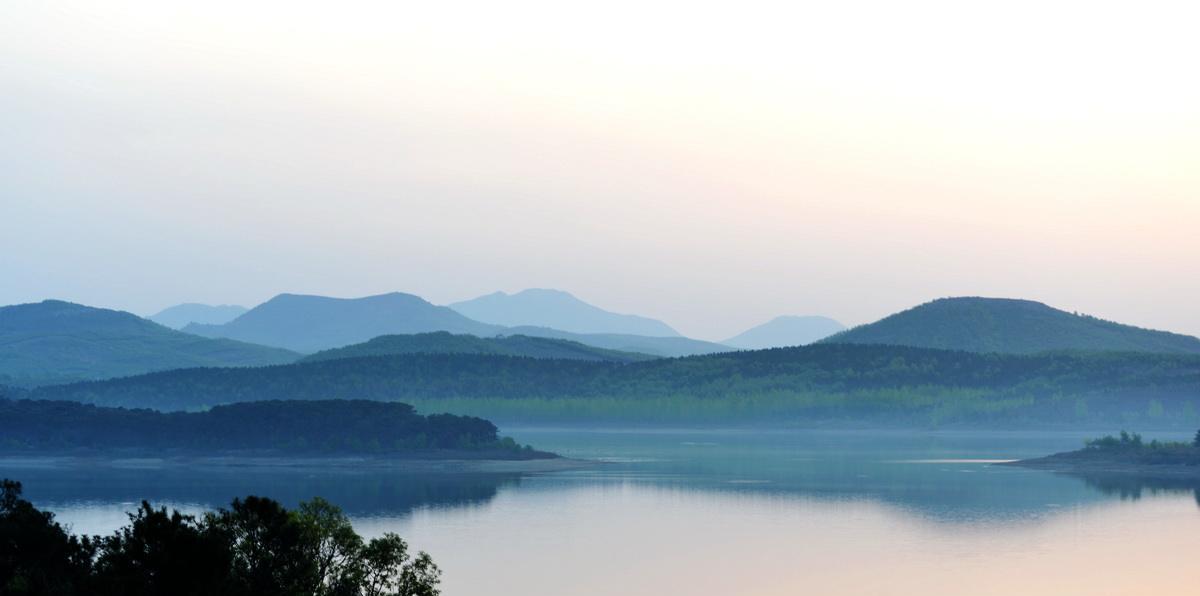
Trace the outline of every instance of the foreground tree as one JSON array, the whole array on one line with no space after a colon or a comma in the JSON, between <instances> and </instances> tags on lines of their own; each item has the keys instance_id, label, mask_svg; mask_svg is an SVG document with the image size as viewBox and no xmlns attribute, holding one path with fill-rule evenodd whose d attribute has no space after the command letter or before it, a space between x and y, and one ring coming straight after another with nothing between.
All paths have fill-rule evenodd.
<instances>
[{"instance_id":1,"label":"foreground tree","mask_svg":"<svg viewBox=\"0 0 1200 596\"><path fill-rule=\"evenodd\" d=\"M154 509L144 500L137 512L130 515L130 525L99 541L99 556L96 562L93 583L98 594L116 596L154 596L162 594L175 594L181 596L203 596L228 592L232 588L230 575L231 553L221 536L201 526L194 517L181 514L177 511L169 513L165 508Z\"/></svg>"},{"instance_id":2,"label":"foreground tree","mask_svg":"<svg viewBox=\"0 0 1200 596\"><path fill-rule=\"evenodd\" d=\"M21 483L5 479L0 482L0 594L16 596L50 594L68 596L88 593L82 589L90 575L95 548L90 540L69 535L62 526L55 521L52 513L39 511L21 497L22 488Z\"/></svg>"},{"instance_id":3,"label":"foreground tree","mask_svg":"<svg viewBox=\"0 0 1200 596\"><path fill-rule=\"evenodd\" d=\"M422 552L410 560L407 544L397 535L390 533L366 542L354 532L349 520L339 508L320 498L301 504L297 513L299 521L307 528L314 549L317 568L316 584L313 593L323 596L357 595L366 596L435 596L439 593L436 587L440 581L440 572L429 556Z\"/></svg>"},{"instance_id":4,"label":"foreground tree","mask_svg":"<svg viewBox=\"0 0 1200 596\"><path fill-rule=\"evenodd\" d=\"M366 575L363 579L361 595L366 596L382 596L396 594L407 596L436 596L440 593L436 588L440 581L440 571L427 553L421 552L413 559L409 559L407 544L395 533L387 533L383 537L374 539L367 544L362 553Z\"/></svg>"},{"instance_id":5,"label":"foreground tree","mask_svg":"<svg viewBox=\"0 0 1200 596\"><path fill-rule=\"evenodd\" d=\"M239 596L437 596L440 571L425 552L410 558L407 543L392 533L366 542L355 532L344 512L325 500L315 499L291 511L271 499L252 496L234 500L230 508L207 514L201 519L142 503L126 527L105 538L78 538L67 533L52 517L21 498L21 484L4 479L0 496L0 594L16 596L62 595L135 596L198 596L216 594Z\"/></svg>"}]
</instances>

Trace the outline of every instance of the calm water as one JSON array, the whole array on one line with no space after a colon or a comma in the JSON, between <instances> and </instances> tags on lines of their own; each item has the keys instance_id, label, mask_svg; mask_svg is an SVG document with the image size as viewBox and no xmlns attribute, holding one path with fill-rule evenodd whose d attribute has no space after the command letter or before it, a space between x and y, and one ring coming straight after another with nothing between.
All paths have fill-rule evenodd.
<instances>
[{"instance_id":1,"label":"calm water","mask_svg":"<svg viewBox=\"0 0 1200 596\"><path fill-rule=\"evenodd\" d=\"M1087 433L718 432L589 432L518 429L509 432L521 441L569 455L609 462L586 470L535 475L362 473L351 469L315 471L104 469L1 468L0 474L24 480L29 497L83 533L107 533L125 521L124 514L142 498L192 511L223 505L236 495L266 494L291 504L314 495L324 496L346 508L363 534L397 531L418 548L429 551L445 572L444 593L537 596L636 594L658 595L929 594L1199 594L1200 586L1200 486L1183 483L1083 478L989 465L990 460L1019 458L1077 448Z\"/></svg>"}]
</instances>

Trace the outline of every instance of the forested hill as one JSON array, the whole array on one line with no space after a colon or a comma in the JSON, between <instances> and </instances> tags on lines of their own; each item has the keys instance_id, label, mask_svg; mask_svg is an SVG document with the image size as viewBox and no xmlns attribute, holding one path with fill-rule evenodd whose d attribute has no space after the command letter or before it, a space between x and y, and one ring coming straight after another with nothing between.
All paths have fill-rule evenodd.
<instances>
[{"instance_id":1,"label":"forested hill","mask_svg":"<svg viewBox=\"0 0 1200 596\"><path fill-rule=\"evenodd\" d=\"M733 417L896 419L967 419L1112 421L1128 413L1195 418L1200 398L1200 360L1199 356L1132 353L1013 355L985 354L878 345L820 344L813 346L733 353L626 364L459 354L419 354L322 361L253 369L194 369L36 389L30 397L163 409L190 409L248 400L351 398L432 402L462 400L461 412L487 416L491 410L471 410L471 400L530 400L571 413L585 422L597 403L607 403L620 418L647 411L637 404L660 403L660 420L687 420L701 412Z\"/></svg>"},{"instance_id":2,"label":"forested hill","mask_svg":"<svg viewBox=\"0 0 1200 596\"><path fill-rule=\"evenodd\" d=\"M363 343L319 352L302 359L307 362L363 357L424 353L463 354L485 354L529 357L534 358L591 360L617 362L635 362L656 358L652 355L603 349L567 340L516 335L485 338L469 335L458 335L447 332L435 332L409 335L388 335L375 338Z\"/></svg>"},{"instance_id":3,"label":"forested hill","mask_svg":"<svg viewBox=\"0 0 1200 596\"><path fill-rule=\"evenodd\" d=\"M1144 329L1062 311L1035 301L971 297L936 300L827 338L826 343L884 344L979 352L1030 353L1058 350L1122 351L1200 354L1200 338L1161 331Z\"/></svg>"},{"instance_id":4,"label":"forested hill","mask_svg":"<svg viewBox=\"0 0 1200 596\"><path fill-rule=\"evenodd\" d=\"M492 458L524 458L549 456L521 448L511 441L499 438L495 424L481 418L443 414L421 416L409 404L359 400L283 401L262 401L220 406L201 413L166 413L143 409L112 408L69 402L0 399L0 427L5 429L0 442L0 452L94 450L180 450L188 452L219 453L249 451L291 454L321 454L366 453L431 456L450 451L457 457L476 455Z\"/></svg>"},{"instance_id":5,"label":"forested hill","mask_svg":"<svg viewBox=\"0 0 1200 596\"><path fill-rule=\"evenodd\" d=\"M224 339L211 339L176 331L126 312L97 308L62 301L48 300L43 302L0 307L0 384L29 385L133 375L152 371L201 366L255 366L293 362L299 355L285 350Z\"/></svg>"}]
</instances>

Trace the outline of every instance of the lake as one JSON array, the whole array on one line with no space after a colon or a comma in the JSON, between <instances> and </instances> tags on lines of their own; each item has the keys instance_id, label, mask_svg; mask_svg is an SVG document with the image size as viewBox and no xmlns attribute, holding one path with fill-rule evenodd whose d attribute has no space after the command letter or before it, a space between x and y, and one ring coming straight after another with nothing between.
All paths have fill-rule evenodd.
<instances>
[{"instance_id":1,"label":"lake","mask_svg":"<svg viewBox=\"0 0 1200 596\"><path fill-rule=\"evenodd\" d=\"M536 596L636 594L654 595L935 594L1200 594L1200 486L1188 482L1076 477L993 464L997 462L1075 449L1096 432L690 431L505 429L515 439L566 455L605 462L585 469L548 473L413 473L345 468L286 470L229 467L188 470L167 467L75 468L2 464L0 474L24 481L27 497L82 533L107 533L118 527L141 498L194 512L227 504L232 497L253 493L275 497L289 505L318 494L344 507L360 533L398 532L416 548L429 551L444 571L444 594ZM1183 440L1184 435L1146 437Z\"/></svg>"}]
</instances>

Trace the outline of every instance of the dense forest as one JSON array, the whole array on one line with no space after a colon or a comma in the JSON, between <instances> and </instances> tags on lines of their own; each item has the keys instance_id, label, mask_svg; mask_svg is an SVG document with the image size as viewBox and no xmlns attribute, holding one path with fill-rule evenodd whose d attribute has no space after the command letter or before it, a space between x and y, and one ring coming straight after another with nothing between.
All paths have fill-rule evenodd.
<instances>
[{"instance_id":1,"label":"dense forest","mask_svg":"<svg viewBox=\"0 0 1200 596\"><path fill-rule=\"evenodd\" d=\"M406 403L358 400L262 401L232 404L192 413L106 407L63 401L0 400L0 451L36 450L40 452L82 449L164 450L212 453L253 452L381 454L432 457L446 454L503 459L547 457L551 455L520 447L510 439L501 439L494 424L480 418L442 414L422 416Z\"/></svg>"},{"instance_id":2,"label":"dense forest","mask_svg":"<svg viewBox=\"0 0 1200 596\"><path fill-rule=\"evenodd\" d=\"M274 500L253 496L234 500L230 507L196 517L154 507L144 500L125 526L108 536L76 536L55 520L53 513L40 510L22 497L22 484L7 479L0 482L0 594L11 596L310 596L438 596L441 572L427 553L410 554L408 544L394 533L367 540L356 534L347 517L334 505L317 497L290 511Z\"/></svg>"},{"instance_id":3,"label":"dense forest","mask_svg":"<svg viewBox=\"0 0 1200 596\"><path fill-rule=\"evenodd\" d=\"M879 345L821 344L811 346L657 360L629 364L457 354L423 354L345 359L249 369L230 368L178 370L119 379L40 388L27 394L33 398L164 409L201 409L225 403L270 399L368 399L414 403L423 409L480 415L507 422L727 423L736 422L808 423L818 421L853 421L927 425L956 424L1002 425L1123 423L1144 422L1144 427L1170 427L1195 424L1200 406L1200 356L1138 353L1055 353L1032 355L986 354Z\"/></svg>"}]
</instances>

